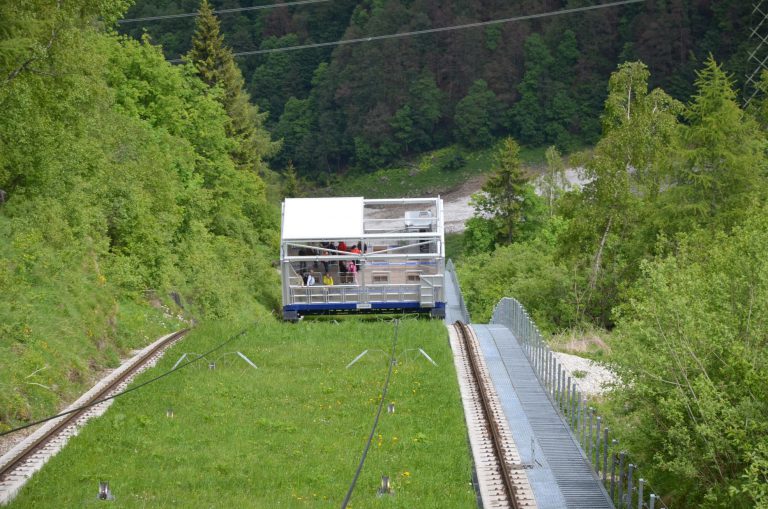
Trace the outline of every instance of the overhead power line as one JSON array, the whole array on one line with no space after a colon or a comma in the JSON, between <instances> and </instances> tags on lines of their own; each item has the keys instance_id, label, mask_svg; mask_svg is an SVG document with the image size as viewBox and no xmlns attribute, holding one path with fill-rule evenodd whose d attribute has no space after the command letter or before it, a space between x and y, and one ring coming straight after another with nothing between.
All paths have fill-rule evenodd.
<instances>
[{"instance_id":1,"label":"overhead power line","mask_svg":"<svg viewBox=\"0 0 768 509\"><path fill-rule=\"evenodd\" d=\"M238 52L232 53L235 57L256 55L280 52L302 50L323 47L345 45L389 39L404 38L419 35L466 29L551 17L601 9L645 2L647 0L623 0L614 2L576 8L565 9L534 14L456 25L407 32L349 39L276 48ZM169 59L170 63L181 63L183 59Z\"/></svg>"},{"instance_id":2,"label":"overhead power line","mask_svg":"<svg viewBox=\"0 0 768 509\"><path fill-rule=\"evenodd\" d=\"M276 8L319 3L331 1L329 0L297 0L295 1L282 3L261 5L246 7L235 8L216 10L213 11L214 14L227 14L239 12L270 9ZM200 12L196 12L162 15L152 16L137 18L130 18L118 20L118 24L124 24L140 22L192 17L198 16Z\"/></svg>"}]
</instances>

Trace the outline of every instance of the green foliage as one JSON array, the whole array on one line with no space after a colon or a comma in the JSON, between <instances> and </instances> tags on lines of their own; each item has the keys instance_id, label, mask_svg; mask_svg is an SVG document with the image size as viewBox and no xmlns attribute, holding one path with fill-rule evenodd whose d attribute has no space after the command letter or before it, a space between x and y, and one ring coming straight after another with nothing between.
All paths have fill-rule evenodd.
<instances>
[{"instance_id":1,"label":"green foliage","mask_svg":"<svg viewBox=\"0 0 768 509\"><path fill-rule=\"evenodd\" d=\"M516 130L522 142L533 145L541 145L544 141L544 131L541 127L545 124L546 111L550 108L551 96L551 76L548 71L554 65L554 61L542 37L538 34L533 34L525 40L526 73L517 89L521 99L515 104L513 115L517 128Z\"/></svg>"},{"instance_id":2,"label":"green foliage","mask_svg":"<svg viewBox=\"0 0 768 509\"><path fill-rule=\"evenodd\" d=\"M289 162L288 167L285 169L284 176L283 197L290 198L300 197L299 183L295 168L291 162Z\"/></svg>"},{"instance_id":3,"label":"green foliage","mask_svg":"<svg viewBox=\"0 0 768 509\"><path fill-rule=\"evenodd\" d=\"M641 62L623 64L611 77L603 118L604 134L592 153L584 157L585 176L589 181L573 209L566 212L573 220L563 240L562 250L580 270L588 270L589 276L585 290L586 310L606 325L610 325L610 309L617 303L619 288L623 281L630 281L637 276L637 262L652 253L658 230L652 219L656 211L658 198L664 184L669 181L669 160L677 142L678 116L683 106L659 89L648 92L648 70Z\"/></svg>"},{"instance_id":4,"label":"green foliage","mask_svg":"<svg viewBox=\"0 0 768 509\"><path fill-rule=\"evenodd\" d=\"M491 253L495 248L498 235L498 229L496 223L491 219L480 216L473 216L465 221L465 229L463 241L464 243L464 249L468 254Z\"/></svg>"},{"instance_id":5,"label":"green foliage","mask_svg":"<svg viewBox=\"0 0 768 509\"><path fill-rule=\"evenodd\" d=\"M494 93L488 87L484 80L478 80L473 83L466 96L456 105L456 111L454 116L455 130L455 137L461 144L470 148L478 148L490 145L493 140L493 133L497 127L497 122L500 106Z\"/></svg>"},{"instance_id":6,"label":"green foliage","mask_svg":"<svg viewBox=\"0 0 768 509\"><path fill-rule=\"evenodd\" d=\"M491 228L495 233L495 241L509 243L526 233L532 234L540 223L541 210L540 201L522 170L519 154L520 150L518 144L512 139L508 137L497 151L493 172L483 185L481 192L473 195L470 204L475 208L475 216L484 220L471 223L486 233L478 232L479 239L487 249L486 235ZM479 250L485 250L480 245Z\"/></svg>"},{"instance_id":7,"label":"green foliage","mask_svg":"<svg viewBox=\"0 0 768 509\"><path fill-rule=\"evenodd\" d=\"M539 184L543 198L546 200L550 218L555 213L555 204L564 193L568 190L569 186L565 173L565 166L561 155L555 146L550 146L546 151L545 155L547 164L545 172L540 179Z\"/></svg>"},{"instance_id":8,"label":"green foliage","mask_svg":"<svg viewBox=\"0 0 768 509\"><path fill-rule=\"evenodd\" d=\"M219 21L214 15L207 0L202 0L199 13L196 19L196 27L192 47L186 58L195 68L199 77L211 87L219 87L221 93L218 97L230 118L230 122L226 125L228 135L237 143L232 152L233 158L241 169L262 173L264 169L262 160L274 154L279 148L279 144L273 143L263 126L267 114L259 112L258 107L250 102L250 97L245 90L243 76L236 64L231 50L225 45L220 30Z\"/></svg>"},{"instance_id":9,"label":"green foliage","mask_svg":"<svg viewBox=\"0 0 768 509\"><path fill-rule=\"evenodd\" d=\"M626 386L617 396L621 402L617 407L633 425L627 431L627 444L637 453L646 473L652 472L652 482L670 496L673 504L691 507L755 507L766 503L766 445L768 441L768 427L763 417L768 409L768 394L765 390L768 313L768 247L765 232L768 227L768 210L754 208L747 222L729 235L698 232L681 240L676 254L644 265L643 276L631 290L628 302L620 308L616 333L621 346L615 357Z\"/></svg>"},{"instance_id":10,"label":"green foliage","mask_svg":"<svg viewBox=\"0 0 768 509\"><path fill-rule=\"evenodd\" d=\"M610 351L588 353L612 360L624 382L610 397L611 427L665 502L676 507L763 507L768 501L766 489L768 428L763 417L768 401L765 385L765 327L768 322L768 279L765 136L753 119L738 107L730 80L718 65L710 60L699 75L696 93L686 108L659 89L648 92L649 71L640 62L624 64L611 76L603 120L604 134L592 152L571 157L571 164L582 166L588 182L582 190L567 191L554 201L550 223L535 238L462 259L458 270L473 319L484 321L500 296L514 296L523 302L543 328L551 330L570 326L615 327ZM548 155L551 175L560 173L559 156L553 149ZM465 236L482 246L481 228L471 224Z\"/></svg>"},{"instance_id":11,"label":"green foliage","mask_svg":"<svg viewBox=\"0 0 768 509\"><path fill-rule=\"evenodd\" d=\"M574 325L578 319L579 304L578 295L573 292L574 276L557 257L555 241L557 235L565 226L560 219L552 218L535 239L499 247L490 253L467 254L457 268L463 293L473 320L479 323L486 322L490 317L494 306L503 296L514 296L524 304L542 330L553 331Z\"/></svg>"},{"instance_id":12,"label":"green foliage","mask_svg":"<svg viewBox=\"0 0 768 509\"><path fill-rule=\"evenodd\" d=\"M683 130L682 137L681 167L675 176L677 185L674 194L677 210L666 210L683 223L675 225L681 230L697 224L730 227L744 219L744 214L750 201L762 201L767 195L765 176L768 169L766 157L766 139L751 116L745 114L738 105L732 81L718 64L711 57L699 73L696 83L697 90L685 113L688 124Z\"/></svg>"},{"instance_id":13,"label":"green foliage","mask_svg":"<svg viewBox=\"0 0 768 509\"><path fill-rule=\"evenodd\" d=\"M321 189L319 193L326 195L330 193L339 196L394 197L413 197L445 193L457 187L468 179L488 172L494 152L490 149L468 152L453 146L426 153L407 165L385 168L374 172L358 173L351 173L333 183L331 189ZM459 168L447 171L446 164L453 164L459 158L464 160L464 164Z\"/></svg>"},{"instance_id":14,"label":"green foliage","mask_svg":"<svg viewBox=\"0 0 768 509\"><path fill-rule=\"evenodd\" d=\"M484 81L500 103L491 137L514 135L521 143L554 145L564 151L596 142L600 133L599 115L606 97L605 81L619 63L642 59L652 72L652 87L662 87L679 100L691 95L696 70L710 53L738 78L749 74L746 57L753 48L749 38L751 4L740 0L701 3L687 0L643 4L618 11L586 12L577 19L563 17L544 24L531 20L463 31L431 34L351 45L247 56L237 61L256 103L270 114L269 126L276 139L284 136L286 126L277 126L290 97L307 102L303 117L313 126L303 141L286 145L276 161L281 168L291 159L300 174L321 181L352 168L370 171L397 162L404 152L412 154L457 143L475 147L489 144L486 131L473 140L465 118L455 119L457 107L477 80ZM367 37L462 24L468 20L508 18L512 13L507 2L460 2L447 5L435 0L396 2L337 0L300 9L230 12L221 18L221 31L230 47L245 51ZM188 18L119 26L138 38L144 29L174 58L188 51L192 33ZM194 4L165 0L138 0L128 17L139 17L193 10ZM212 0L212 5L228 10L253 5L243 0ZM325 67L325 78L319 82L312 75L319 66Z\"/></svg>"},{"instance_id":15,"label":"green foliage","mask_svg":"<svg viewBox=\"0 0 768 509\"><path fill-rule=\"evenodd\" d=\"M85 5L64 23L61 12L50 13L58 32L48 54L0 86L0 101L4 114L0 126L0 187L8 193L8 201L0 207L0 324L0 394L0 418L3 428L49 414L88 385L98 370L113 366L130 350L181 324L172 316L194 314L198 319L233 316L246 308L252 315L264 315L277 305L277 277L269 262L277 247L276 210L267 203L263 182L255 173L238 170L230 155L240 140L229 131L231 122L217 95L196 77L192 66L171 67L157 47L99 32L91 7ZM181 295L185 311L170 303L171 291Z\"/></svg>"}]
</instances>

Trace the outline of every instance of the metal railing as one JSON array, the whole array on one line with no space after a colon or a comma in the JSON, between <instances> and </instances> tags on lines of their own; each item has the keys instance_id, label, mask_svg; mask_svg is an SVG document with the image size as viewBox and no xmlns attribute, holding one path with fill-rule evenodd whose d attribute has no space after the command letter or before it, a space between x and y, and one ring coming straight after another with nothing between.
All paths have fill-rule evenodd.
<instances>
[{"instance_id":1,"label":"metal railing","mask_svg":"<svg viewBox=\"0 0 768 509\"><path fill-rule=\"evenodd\" d=\"M354 303L366 300L388 302L418 301L420 294L420 284L373 285L369 284L364 287L357 285L340 285L296 286L290 288L290 304Z\"/></svg>"},{"instance_id":2,"label":"metal railing","mask_svg":"<svg viewBox=\"0 0 768 509\"><path fill-rule=\"evenodd\" d=\"M597 477L601 479L613 503L618 509L668 508L650 488L646 480L641 478L638 466L632 463L628 453L620 448L618 441L610 435L610 429L589 403L585 393L581 390L575 379L568 375L542 337L537 327L524 308L516 299L504 297L496 306L490 323L504 325L510 329L522 347L537 377L551 400L571 429Z\"/></svg>"},{"instance_id":3,"label":"metal railing","mask_svg":"<svg viewBox=\"0 0 768 509\"><path fill-rule=\"evenodd\" d=\"M458 279L455 266L450 258L446 264L445 273L447 277L450 277L456 291L458 297L460 309L462 317L462 321L467 324L471 323L470 319L470 315L465 302Z\"/></svg>"}]
</instances>

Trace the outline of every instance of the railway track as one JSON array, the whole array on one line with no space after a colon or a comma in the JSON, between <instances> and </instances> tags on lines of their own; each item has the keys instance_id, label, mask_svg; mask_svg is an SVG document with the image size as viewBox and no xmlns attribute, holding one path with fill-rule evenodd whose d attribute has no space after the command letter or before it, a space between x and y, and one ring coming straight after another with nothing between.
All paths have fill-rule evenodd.
<instances>
[{"instance_id":1,"label":"railway track","mask_svg":"<svg viewBox=\"0 0 768 509\"><path fill-rule=\"evenodd\" d=\"M142 350L129 361L113 372L69 407L65 412L71 412L46 423L0 458L0 505L7 504L21 488L27 480L64 446L69 438L75 435L88 420L104 413L113 400L101 401L124 391L137 375L155 365L166 350L182 338L190 329L184 329L163 337Z\"/></svg>"},{"instance_id":2,"label":"railway track","mask_svg":"<svg viewBox=\"0 0 768 509\"><path fill-rule=\"evenodd\" d=\"M508 508L519 509L537 507L528 479L526 469L532 466L522 462L514 442L498 398L481 354L477 340L471 328L458 320L453 326L450 335L469 434L479 487L484 509Z\"/></svg>"}]
</instances>

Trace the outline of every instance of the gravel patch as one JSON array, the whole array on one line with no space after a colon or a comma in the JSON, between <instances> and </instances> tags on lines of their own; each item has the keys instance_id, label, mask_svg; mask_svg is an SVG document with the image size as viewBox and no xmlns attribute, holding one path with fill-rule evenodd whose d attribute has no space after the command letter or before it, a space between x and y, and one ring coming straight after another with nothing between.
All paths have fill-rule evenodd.
<instances>
[{"instance_id":1,"label":"gravel patch","mask_svg":"<svg viewBox=\"0 0 768 509\"><path fill-rule=\"evenodd\" d=\"M553 352L565 371L586 395L593 396L599 396L608 391L610 384L615 383L618 379L614 372L597 362L574 355L557 352ZM574 377L573 372L585 373L583 377L579 378Z\"/></svg>"}]
</instances>

